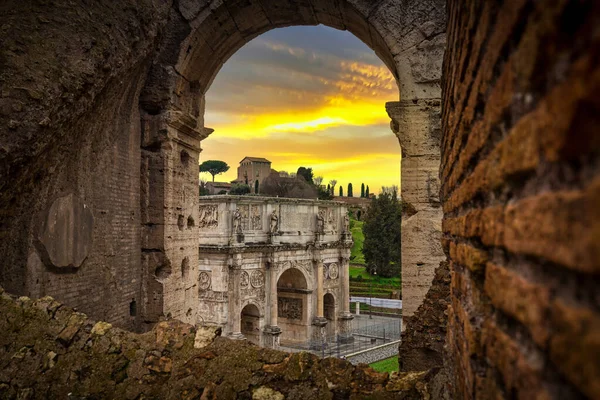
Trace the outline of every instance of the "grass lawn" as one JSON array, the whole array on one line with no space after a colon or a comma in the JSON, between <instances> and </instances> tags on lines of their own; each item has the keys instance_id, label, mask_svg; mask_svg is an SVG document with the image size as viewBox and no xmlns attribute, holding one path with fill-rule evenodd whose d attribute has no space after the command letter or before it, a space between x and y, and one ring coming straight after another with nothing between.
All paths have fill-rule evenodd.
<instances>
[{"instance_id":1,"label":"grass lawn","mask_svg":"<svg viewBox=\"0 0 600 400\"><path fill-rule=\"evenodd\" d=\"M382 285L389 285L395 287L400 287L401 279L400 277L385 278L378 275L378 276L373 277L366 271L365 267L356 265L350 265L349 270L351 279L355 279L359 276L362 276L361 281L366 282L372 278L374 283Z\"/></svg>"},{"instance_id":2,"label":"grass lawn","mask_svg":"<svg viewBox=\"0 0 600 400\"><path fill-rule=\"evenodd\" d=\"M351 250L351 262L364 265L365 261L362 251L364 239L364 235L362 229L364 222L362 221L352 220L352 227L351 231L354 242L353 246Z\"/></svg>"},{"instance_id":3,"label":"grass lawn","mask_svg":"<svg viewBox=\"0 0 600 400\"><path fill-rule=\"evenodd\" d=\"M398 356L394 356L394 357L389 358L373 363L369 364L373 369L379 372L389 372L398 371L399 368L398 363Z\"/></svg>"}]
</instances>

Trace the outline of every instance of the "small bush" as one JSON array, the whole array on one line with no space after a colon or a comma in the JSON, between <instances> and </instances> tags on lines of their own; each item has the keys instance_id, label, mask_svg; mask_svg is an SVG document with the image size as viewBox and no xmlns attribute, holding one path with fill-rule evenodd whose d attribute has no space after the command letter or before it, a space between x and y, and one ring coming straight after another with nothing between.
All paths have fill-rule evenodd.
<instances>
[{"instance_id":1,"label":"small bush","mask_svg":"<svg viewBox=\"0 0 600 400\"><path fill-rule=\"evenodd\" d=\"M233 184L229 193L232 195L243 195L248 194L252 191L251 190L250 186L246 184Z\"/></svg>"}]
</instances>

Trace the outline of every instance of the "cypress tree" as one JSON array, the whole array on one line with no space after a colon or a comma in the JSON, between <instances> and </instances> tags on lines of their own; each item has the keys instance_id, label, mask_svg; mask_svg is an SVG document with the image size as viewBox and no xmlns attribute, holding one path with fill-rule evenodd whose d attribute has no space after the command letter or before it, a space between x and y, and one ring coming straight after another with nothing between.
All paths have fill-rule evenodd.
<instances>
[{"instance_id":1,"label":"cypress tree","mask_svg":"<svg viewBox=\"0 0 600 400\"><path fill-rule=\"evenodd\" d=\"M343 197L343 188L340 184L339 189L339 196L342 197Z\"/></svg>"},{"instance_id":2,"label":"cypress tree","mask_svg":"<svg viewBox=\"0 0 600 400\"><path fill-rule=\"evenodd\" d=\"M365 196L365 186L363 182L361 185L361 196L359 197L364 198Z\"/></svg>"},{"instance_id":3,"label":"cypress tree","mask_svg":"<svg viewBox=\"0 0 600 400\"><path fill-rule=\"evenodd\" d=\"M368 198L369 198L370 194L369 191L369 187L367 184L365 192L365 197Z\"/></svg>"},{"instance_id":4,"label":"cypress tree","mask_svg":"<svg viewBox=\"0 0 600 400\"><path fill-rule=\"evenodd\" d=\"M347 196L349 197L353 197L353 190L352 183L349 183L348 185Z\"/></svg>"}]
</instances>

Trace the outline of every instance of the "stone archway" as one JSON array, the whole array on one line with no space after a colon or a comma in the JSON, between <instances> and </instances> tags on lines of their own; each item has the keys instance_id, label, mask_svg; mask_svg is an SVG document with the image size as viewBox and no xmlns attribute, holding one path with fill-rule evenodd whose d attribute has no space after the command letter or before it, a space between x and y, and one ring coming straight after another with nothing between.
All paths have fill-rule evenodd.
<instances>
[{"instance_id":1,"label":"stone archway","mask_svg":"<svg viewBox=\"0 0 600 400\"><path fill-rule=\"evenodd\" d=\"M241 324L241 332L247 340L255 344L260 345L260 331L261 323L260 312L258 308L255 304L250 303L245 306L242 310L240 314Z\"/></svg>"},{"instance_id":2,"label":"stone archway","mask_svg":"<svg viewBox=\"0 0 600 400\"><path fill-rule=\"evenodd\" d=\"M0 284L11 293L36 297L50 295L90 315L130 329L144 330L167 315L195 324L197 300L195 285L199 282L198 249L195 238L199 219L197 165L202 140L212 132L204 124L204 94L223 63L245 43L270 29L294 25L324 25L349 31L373 49L396 78L401 96L388 109L404 151L402 196L413 196L417 213L411 217L413 226L437 229L429 220L441 221L441 211L428 206L436 203L439 110L441 66L445 37L445 0L373 0L183 0L175 2L140 0L138 8L122 2L50 8L44 11L49 21L36 27L35 39L27 45L27 51L10 61L5 86L10 88L2 104L15 104L10 116L0 115L5 140L0 155L0 230L0 257L5 261L0 273ZM94 213L90 228L92 240L83 264L57 271L40 249L40 226L51 218L52 205L58 198L69 197ZM426 288L433 270L427 262L416 272L414 285ZM422 263L417 254L432 254L429 248L403 253L403 265ZM22 65L37 65L42 53L45 67L22 74ZM30 10L15 2L13 16L29 15ZM186 277L164 271L176 271L187 256ZM81 38L83 45L64 46L64 38ZM411 276L403 277L403 295L409 296ZM133 297L139 306L134 319L130 315L129 305ZM65 12L80 24L60 24ZM73 206L63 210L73 217L79 208ZM55 239L45 247L52 248L60 243ZM15 38L21 33L17 29L8 36ZM34 81L36 90L24 90ZM178 221L196 221L188 226ZM413 147L419 152L411 159ZM415 295L414 306L421 300Z\"/></svg>"},{"instance_id":3,"label":"stone archway","mask_svg":"<svg viewBox=\"0 0 600 400\"><path fill-rule=\"evenodd\" d=\"M293 268L289 268L281 273L277 281L277 319L281 332L280 342L304 342L308 340L309 336L310 319L309 304L309 297L312 292L303 273L299 269Z\"/></svg>"},{"instance_id":4,"label":"stone archway","mask_svg":"<svg viewBox=\"0 0 600 400\"><path fill-rule=\"evenodd\" d=\"M410 219L411 226L422 227L421 231L408 228L419 246L411 246L405 234L401 241L407 243L402 260L407 272L403 279L403 293L406 298L404 315L409 316L417 308L430 285L434 269L444 256L439 243L442 213L437 195L439 160L440 103L441 92L439 84L445 39L445 2L441 0L396 2L386 1L374 3L368 0L308 0L304 1L250 0L241 4L233 0L215 1L186 0L180 2L171 10L159 58L152 68L140 97L142 125L148 128L146 135L163 144L142 149L142 180L165 182L165 186L193 189L190 182L179 180L169 170L184 168L174 161L184 146L197 158L201 150L200 142L213 132L204 126L205 94L224 62L248 41L274 28L296 25L326 25L333 28L348 30L374 50L396 78L401 101L389 103L386 109L392 120L392 130L402 143L402 195L417 211ZM196 251L185 240L164 232L172 243L164 245L167 259ZM178 199L166 194L164 201L164 213L157 222L167 227L172 226L171 215L180 206ZM165 309L180 307L181 300L174 299L163 304ZM164 168L156 168L144 161L145 156L156 161ZM142 203L154 208L150 199L142 199Z\"/></svg>"},{"instance_id":5,"label":"stone archway","mask_svg":"<svg viewBox=\"0 0 600 400\"><path fill-rule=\"evenodd\" d=\"M336 305L335 298L332 293L326 293L323 298L324 310L324 316L328 322L326 328L326 335L329 337L334 337L337 332L337 324Z\"/></svg>"}]
</instances>

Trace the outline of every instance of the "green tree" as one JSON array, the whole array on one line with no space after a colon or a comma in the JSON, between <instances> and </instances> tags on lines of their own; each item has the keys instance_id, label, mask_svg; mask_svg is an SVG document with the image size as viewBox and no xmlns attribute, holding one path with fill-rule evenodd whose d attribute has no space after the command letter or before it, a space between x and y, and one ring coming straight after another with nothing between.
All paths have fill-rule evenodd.
<instances>
[{"instance_id":1,"label":"green tree","mask_svg":"<svg viewBox=\"0 0 600 400\"><path fill-rule=\"evenodd\" d=\"M297 176L302 176L306 181L307 182L311 184L314 184L313 179L313 172L312 168L300 167L299 167L297 171Z\"/></svg>"},{"instance_id":2,"label":"green tree","mask_svg":"<svg viewBox=\"0 0 600 400\"><path fill-rule=\"evenodd\" d=\"M321 200L331 200L333 197L330 192L330 189L325 189L321 186L318 186L317 189L318 199Z\"/></svg>"},{"instance_id":3,"label":"green tree","mask_svg":"<svg viewBox=\"0 0 600 400\"><path fill-rule=\"evenodd\" d=\"M365 186L363 182L361 185L361 196L359 197L364 198L365 196Z\"/></svg>"},{"instance_id":4,"label":"green tree","mask_svg":"<svg viewBox=\"0 0 600 400\"><path fill-rule=\"evenodd\" d=\"M327 191L330 195L331 193L331 187L329 183L327 186Z\"/></svg>"},{"instance_id":5,"label":"green tree","mask_svg":"<svg viewBox=\"0 0 600 400\"><path fill-rule=\"evenodd\" d=\"M347 195L349 197L353 197L353 188L352 183L350 183L348 184Z\"/></svg>"},{"instance_id":6,"label":"green tree","mask_svg":"<svg viewBox=\"0 0 600 400\"><path fill-rule=\"evenodd\" d=\"M369 187L367 184L365 191L365 197L368 198L370 197Z\"/></svg>"},{"instance_id":7,"label":"green tree","mask_svg":"<svg viewBox=\"0 0 600 400\"><path fill-rule=\"evenodd\" d=\"M337 183L337 180L331 180L329 183L329 184L331 187L331 192L332 196L334 195L335 191L335 187Z\"/></svg>"},{"instance_id":8,"label":"green tree","mask_svg":"<svg viewBox=\"0 0 600 400\"><path fill-rule=\"evenodd\" d=\"M340 184L339 191L339 196L342 197L343 197L343 188Z\"/></svg>"},{"instance_id":9,"label":"green tree","mask_svg":"<svg viewBox=\"0 0 600 400\"><path fill-rule=\"evenodd\" d=\"M224 161L216 160L208 160L199 165L199 172L209 172L212 176L212 181L214 182L215 175L223 173L229 170L230 167Z\"/></svg>"},{"instance_id":10,"label":"green tree","mask_svg":"<svg viewBox=\"0 0 600 400\"><path fill-rule=\"evenodd\" d=\"M259 193L259 181L257 180L256 179L255 184L254 193L257 194Z\"/></svg>"},{"instance_id":11,"label":"green tree","mask_svg":"<svg viewBox=\"0 0 600 400\"><path fill-rule=\"evenodd\" d=\"M250 186L245 184L233 184L229 192L229 194L234 195L243 195L248 194L252 191L251 190Z\"/></svg>"},{"instance_id":12,"label":"green tree","mask_svg":"<svg viewBox=\"0 0 600 400\"><path fill-rule=\"evenodd\" d=\"M364 219L363 232L365 237L363 245L363 252L369 273L377 272L377 274L383 277L394 277L400 275L401 265L401 204L397 197L397 191L382 191L379 196L372 201Z\"/></svg>"}]
</instances>

